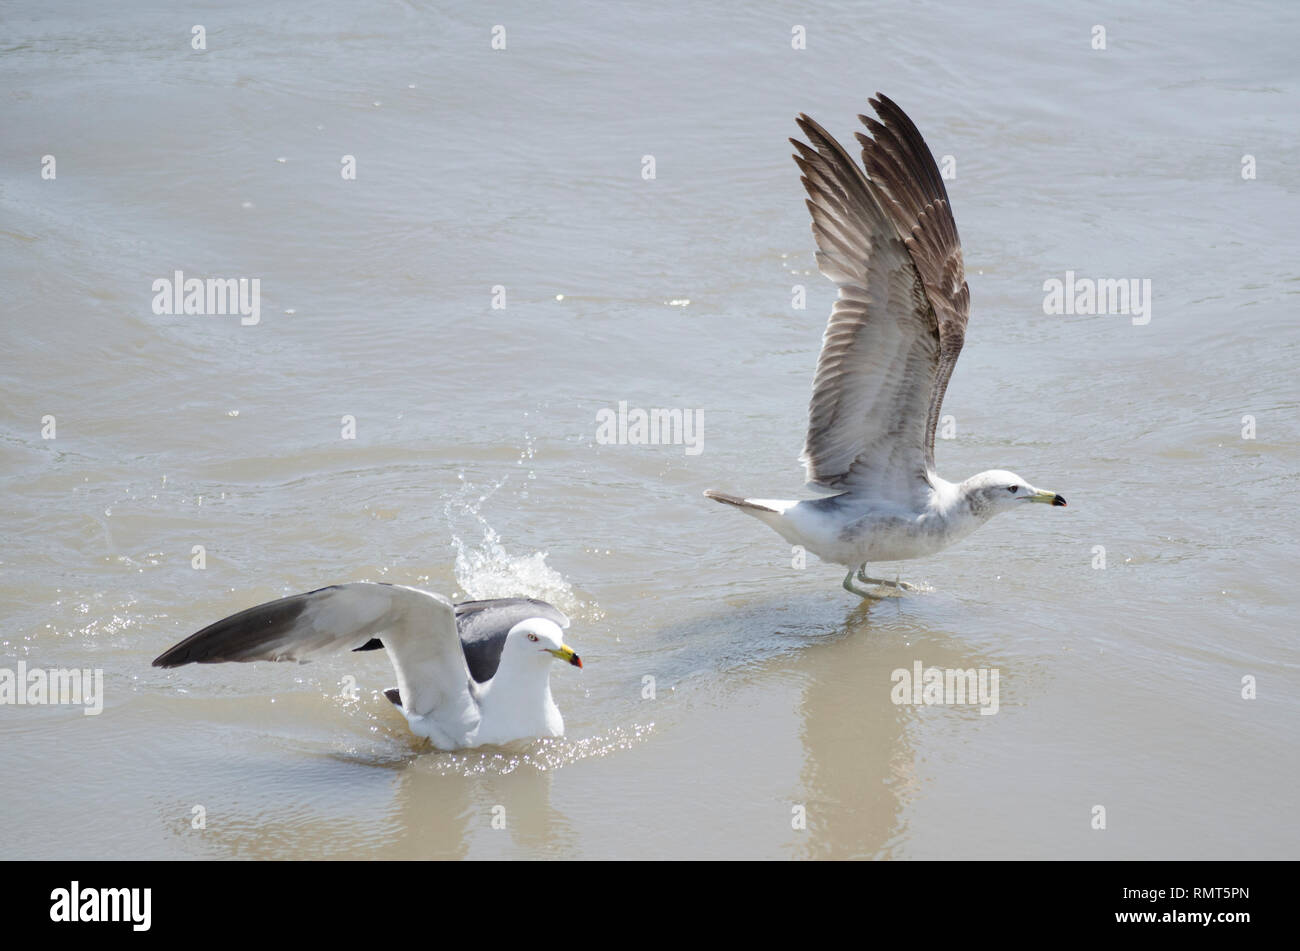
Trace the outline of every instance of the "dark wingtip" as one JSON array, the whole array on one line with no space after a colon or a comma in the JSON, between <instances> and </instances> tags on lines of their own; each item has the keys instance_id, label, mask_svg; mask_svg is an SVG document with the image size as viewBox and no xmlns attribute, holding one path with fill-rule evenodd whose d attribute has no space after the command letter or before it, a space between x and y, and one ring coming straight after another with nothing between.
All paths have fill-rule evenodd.
<instances>
[{"instance_id":1,"label":"dark wingtip","mask_svg":"<svg viewBox=\"0 0 1300 951\"><path fill-rule=\"evenodd\" d=\"M178 649L185 646L187 642L183 642L174 646L158 656L152 661L151 666L165 669L178 667L190 663L192 659L185 655L188 653Z\"/></svg>"},{"instance_id":2,"label":"dark wingtip","mask_svg":"<svg viewBox=\"0 0 1300 951\"><path fill-rule=\"evenodd\" d=\"M214 663L251 660L273 635L290 631L312 597L339 587L329 586L317 590L254 606L215 622L174 645L152 662L153 666L167 668L194 663Z\"/></svg>"}]
</instances>

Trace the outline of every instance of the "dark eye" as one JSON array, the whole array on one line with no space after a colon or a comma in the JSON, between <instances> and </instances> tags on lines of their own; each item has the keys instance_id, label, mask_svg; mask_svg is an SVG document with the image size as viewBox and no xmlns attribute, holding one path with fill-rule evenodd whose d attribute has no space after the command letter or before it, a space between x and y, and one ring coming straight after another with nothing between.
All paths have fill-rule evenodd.
<instances>
[{"instance_id":1,"label":"dark eye","mask_svg":"<svg viewBox=\"0 0 1300 951\"><path fill-rule=\"evenodd\" d=\"M532 642L537 642L538 638L535 634L529 633L527 635L528 640Z\"/></svg>"},{"instance_id":2,"label":"dark eye","mask_svg":"<svg viewBox=\"0 0 1300 951\"><path fill-rule=\"evenodd\" d=\"M1018 485L1012 485L1008 487L1008 491L1014 495L1018 490Z\"/></svg>"}]
</instances>

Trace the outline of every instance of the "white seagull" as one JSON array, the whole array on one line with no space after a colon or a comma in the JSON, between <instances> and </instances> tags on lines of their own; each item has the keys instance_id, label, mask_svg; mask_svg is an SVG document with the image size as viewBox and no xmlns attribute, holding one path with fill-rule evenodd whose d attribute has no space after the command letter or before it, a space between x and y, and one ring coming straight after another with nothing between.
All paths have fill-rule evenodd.
<instances>
[{"instance_id":1,"label":"white seagull","mask_svg":"<svg viewBox=\"0 0 1300 951\"><path fill-rule=\"evenodd\" d=\"M959 239L942 176L919 131L898 105L879 93L870 102L879 119L858 116L871 135L857 134L866 173L818 123L802 113L796 120L812 146L791 138L808 198L819 270L840 289L828 322L814 380L805 445L801 457L809 489L836 494L815 500L791 501L744 498L712 490L704 494L764 521L790 543L800 545L826 561L849 566L842 586L863 598L877 597L852 581L911 589L906 583L866 577L867 563L924 557L950 546L999 513L1032 501L1065 507L1064 497L1035 487L1008 470L988 470L954 485L936 474L933 447L944 392L961 349L969 316L969 296Z\"/></svg>"},{"instance_id":2,"label":"white seagull","mask_svg":"<svg viewBox=\"0 0 1300 951\"><path fill-rule=\"evenodd\" d=\"M562 630L570 624L566 615L544 601L520 598L471 601L455 605L441 595L406 586L364 582L331 586L255 606L212 624L173 646L153 661L153 666L169 668L191 663L270 660L293 660L302 663L335 651L387 649L399 684L384 693L406 718L412 731L444 750L503 744L517 739L564 734L563 719L551 696L549 678L552 661L557 658L582 668L580 657L562 641Z\"/></svg>"}]
</instances>

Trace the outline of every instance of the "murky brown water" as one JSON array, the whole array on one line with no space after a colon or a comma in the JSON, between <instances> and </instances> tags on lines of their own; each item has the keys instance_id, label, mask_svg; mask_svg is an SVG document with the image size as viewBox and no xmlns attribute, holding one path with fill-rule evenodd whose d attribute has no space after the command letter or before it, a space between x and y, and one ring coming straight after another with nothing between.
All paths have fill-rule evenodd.
<instances>
[{"instance_id":1,"label":"murky brown water","mask_svg":"<svg viewBox=\"0 0 1300 951\"><path fill-rule=\"evenodd\" d=\"M0 228L3 313L0 667L102 668L104 711L0 705L0 785L7 857L1296 857L1300 660L1296 647L1297 343L1297 10L1283 3L1189 12L1163 3L1120 15L832 3L796 11L763 2L736 16L676 6L574 19L557 9L452 14L411 2L375 10L323 4L226 4L200 15L142 3L127 11L54 4L5 11L0 29ZM933 590L863 608L841 590L835 567L792 568L789 548L759 524L701 498L706 487L796 498L805 403L832 286L815 273L801 189L785 140L803 110L845 139L876 88L899 100L957 172L948 184L965 244L975 314L946 405L957 431L937 452L948 479L1001 465L1069 497L1070 507L1005 515L941 557L884 568ZM452 755L423 751L380 693L393 678L382 654L314 664L151 669L150 659L194 629L248 604L332 582L368 577L477 597L530 593L568 610L586 670L555 669L566 738ZM174 273L260 279L260 320L153 314L152 282ZM1043 283L1066 274L1152 281L1152 317L1043 314ZM704 411L701 449L599 443L596 413L619 404ZM998 672L998 707L894 704L891 673L915 665ZM190 22L203 16L208 50L190 49ZM1090 49L1092 18L1107 26L1108 49ZM791 309L793 284L807 284L808 309ZM792 25L807 27L808 49L791 50ZM490 49L495 23L507 27L507 49Z\"/></svg>"}]
</instances>

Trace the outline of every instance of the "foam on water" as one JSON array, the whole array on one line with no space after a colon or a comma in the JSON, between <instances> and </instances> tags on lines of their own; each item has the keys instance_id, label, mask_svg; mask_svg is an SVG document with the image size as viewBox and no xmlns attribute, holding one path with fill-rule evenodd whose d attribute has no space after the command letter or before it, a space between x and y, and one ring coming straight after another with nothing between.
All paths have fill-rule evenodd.
<instances>
[{"instance_id":1,"label":"foam on water","mask_svg":"<svg viewBox=\"0 0 1300 951\"><path fill-rule=\"evenodd\" d=\"M556 737L525 741L507 746L438 754L421 758L419 767L447 775L505 775L519 770L550 771L581 760L601 757L630 749L646 739L654 730L654 723L611 728L598 735L584 738Z\"/></svg>"}]
</instances>

